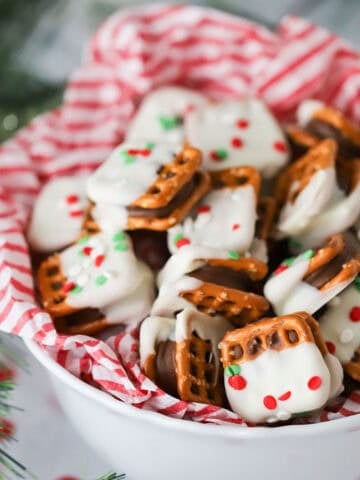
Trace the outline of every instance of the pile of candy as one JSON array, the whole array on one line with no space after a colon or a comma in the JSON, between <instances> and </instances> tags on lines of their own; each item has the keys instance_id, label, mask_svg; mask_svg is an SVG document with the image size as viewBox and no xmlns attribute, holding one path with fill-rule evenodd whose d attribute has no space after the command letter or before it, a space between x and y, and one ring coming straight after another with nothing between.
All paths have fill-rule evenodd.
<instances>
[{"instance_id":1,"label":"pile of candy","mask_svg":"<svg viewBox=\"0 0 360 480\"><path fill-rule=\"evenodd\" d=\"M145 98L130 126L127 138L94 173L87 177L62 177L49 182L38 197L28 231L39 299L60 333L96 335L114 331L114 325L131 325L140 329L140 362L144 373L166 392L185 401L206 403L230 408L248 421L256 423L285 421L295 415L320 409L342 391L344 371L355 381L360 381L360 286L357 280L360 269L359 217L360 213L360 129L340 113L312 99L300 105L296 125L281 127L262 101L252 98L216 103L195 92L175 87L166 87L152 93Z\"/></svg>"}]
</instances>

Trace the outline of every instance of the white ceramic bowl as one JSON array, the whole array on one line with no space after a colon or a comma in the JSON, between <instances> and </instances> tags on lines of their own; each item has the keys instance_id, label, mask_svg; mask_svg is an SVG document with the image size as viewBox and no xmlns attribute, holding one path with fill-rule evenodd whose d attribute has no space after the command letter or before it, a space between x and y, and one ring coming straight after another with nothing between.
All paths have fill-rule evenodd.
<instances>
[{"instance_id":1,"label":"white ceramic bowl","mask_svg":"<svg viewBox=\"0 0 360 480\"><path fill-rule=\"evenodd\" d=\"M116 400L73 376L49 357L37 344L29 340L25 342L32 353L48 371L59 401L68 417L87 442L118 472L125 472L128 480L232 480L236 479L255 480L279 480L283 479L300 480L360 480L360 415L314 425L290 426L275 428L244 428L237 426L216 426L169 418L163 415L138 409Z\"/></svg>"}]
</instances>

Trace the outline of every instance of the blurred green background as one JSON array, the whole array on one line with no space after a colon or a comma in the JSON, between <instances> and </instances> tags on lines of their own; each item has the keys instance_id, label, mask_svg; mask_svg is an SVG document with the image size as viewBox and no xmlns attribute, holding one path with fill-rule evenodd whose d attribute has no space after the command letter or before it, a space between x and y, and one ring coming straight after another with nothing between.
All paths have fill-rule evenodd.
<instances>
[{"instance_id":1,"label":"blurred green background","mask_svg":"<svg viewBox=\"0 0 360 480\"><path fill-rule=\"evenodd\" d=\"M0 0L0 142L12 135L17 128L26 123L36 114L49 109L60 103L66 79L70 73L81 61L81 55L88 40L98 25L110 14L118 8L153 2L124 0ZM287 13L293 13L307 17L329 28L347 38L357 47L360 43L360 0L251 0L215 0L207 1L188 2L220 8L229 12L236 13L264 24L270 28L275 28L280 18Z\"/></svg>"}]
</instances>

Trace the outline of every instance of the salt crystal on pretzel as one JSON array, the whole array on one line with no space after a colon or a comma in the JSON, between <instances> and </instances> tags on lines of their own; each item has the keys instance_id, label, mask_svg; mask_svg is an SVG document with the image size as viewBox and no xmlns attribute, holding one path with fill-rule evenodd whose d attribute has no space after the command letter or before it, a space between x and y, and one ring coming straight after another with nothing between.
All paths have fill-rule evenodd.
<instances>
[{"instance_id":1,"label":"salt crystal on pretzel","mask_svg":"<svg viewBox=\"0 0 360 480\"><path fill-rule=\"evenodd\" d=\"M211 104L200 107L189 114L185 120L186 136L189 142L203 151L204 157L204 167L212 171L221 170L242 165L247 165L258 169L265 178L272 178L288 161L288 149L283 132L275 119L262 101L255 98L246 98L239 100L234 100Z\"/></svg>"},{"instance_id":2,"label":"salt crystal on pretzel","mask_svg":"<svg viewBox=\"0 0 360 480\"><path fill-rule=\"evenodd\" d=\"M44 186L36 199L28 229L27 238L31 248L38 252L55 252L68 246L78 239L82 225L89 202L86 197L86 186L87 176L73 176L71 177L60 177L50 181Z\"/></svg>"},{"instance_id":3,"label":"salt crystal on pretzel","mask_svg":"<svg viewBox=\"0 0 360 480\"><path fill-rule=\"evenodd\" d=\"M221 315L227 318L236 325L242 325L260 318L269 309L269 304L261 294L260 282L265 276L267 272L266 264L254 258L240 256L237 252L197 246L188 245L172 256L158 275L159 293L151 311L152 315L158 315L172 317L180 310L193 305L200 311L210 315Z\"/></svg>"},{"instance_id":4,"label":"salt crystal on pretzel","mask_svg":"<svg viewBox=\"0 0 360 480\"><path fill-rule=\"evenodd\" d=\"M140 332L140 352L141 364L146 375L156 382L161 388L185 401L190 401L213 404L222 406L224 402L224 394L222 382L222 372L218 344L226 332L232 328L228 321L220 316L210 317L191 308L187 308L177 315L176 320L160 317L149 317L143 322Z\"/></svg>"},{"instance_id":5,"label":"salt crystal on pretzel","mask_svg":"<svg viewBox=\"0 0 360 480\"><path fill-rule=\"evenodd\" d=\"M191 111L199 106L205 105L208 101L206 97L194 91L178 87L162 87L148 94L143 101L131 123L126 136L127 141L131 142L146 138L145 139L152 142L159 142L163 141L177 144L181 144L185 141L184 120L185 116Z\"/></svg>"},{"instance_id":6,"label":"salt crystal on pretzel","mask_svg":"<svg viewBox=\"0 0 360 480\"><path fill-rule=\"evenodd\" d=\"M220 344L224 372L226 394L232 409L246 420L257 423L283 421L289 419L293 414L316 410L324 406L332 395L339 392L342 381L340 370L334 369L330 372L325 358L328 354L315 320L304 312L300 312L278 317L268 318L227 333ZM332 379L332 372L336 377Z\"/></svg>"},{"instance_id":7,"label":"salt crystal on pretzel","mask_svg":"<svg viewBox=\"0 0 360 480\"><path fill-rule=\"evenodd\" d=\"M329 201L325 208L319 213L313 217L311 221L301 234L294 236L293 244L296 249L307 248L311 248L322 243L330 236L346 230L354 225L360 213L360 158L355 158L338 162L337 174L338 178L338 184L335 188Z\"/></svg>"},{"instance_id":8,"label":"salt crystal on pretzel","mask_svg":"<svg viewBox=\"0 0 360 480\"><path fill-rule=\"evenodd\" d=\"M88 195L94 204L85 223L85 229L110 231L126 228L130 230L137 229L166 230L182 220L191 209L210 188L210 179L208 174L200 170L201 160L201 154L199 150L188 146L182 148L171 144L160 143L156 144L141 141L134 143L125 143L116 148L105 162L90 176L87 186Z\"/></svg>"},{"instance_id":9,"label":"salt crystal on pretzel","mask_svg":"<svg viewBox=\"0 0 360 480\"><path fill-rule=\"evenodd\" d=\"M132 250L131 243L127 235L121 231L113 235L109 235L102 233L88 237L81 238L78 243L53 256L42 262L37 274L37 283L43 307L55 318L56 325L66 333L89 333L103 328L108 324L140 320L146 315L154 297L153 278L149 269L137 260Z\"/></svg>"},{"instance_id":10,"label":"salt crystal on pretzel","mask_svg":"<svg viewBox=\"0 0 360 480\"><path fill-rule=\"evenodd\" d=\"M360 293L359 282L357 281L350 285L327 305L324 311L319 318L320 327L327 344L328 349L338 358L345 369L354 379L360 381L360 376L353 367L358 363L360 371L360 363L357 355L357 351L360 346Z\"/></svg>"},{"instance_id":11,"label":"salt crystal on pretzel","mask_svg":"<svg viewBox=\"0 0 360 480\"><path fill-rule=\"evenodd\" d=\"M278 177L275 192L275 197L281 208L277 225L277 229L283 234L295 236L305 231L314 217L320 213L328 203L336 187L336 181L335 160L337 148L334 140L328 139L318 144L284 170Z\"/></svg>"},{"instance_id":12,"label":"salt crystal on pretzel","mask_svg":"<svg viewBox=\"0 0 360 480\"><path fill-rule=\"evenodd\" d=\"M322 246L314 250L308 250L298 256L284 260L264 286L264 295L270 302L278 316L301 310L311 314L315 312L343 290L352 282L360 270L360 258L354 246L348 237L339 234L332 237Z\"/></svg>"},{"instance_id":13,"label":"salt crystal on pretzel","mask_svg":"<svg viewBox=\"0 0 360 480\"><path fill-rule=\"evenodd\" d=\"M257 200L260 188L260 175L255 168L245 166L243 167L234 167L228 170L217 172L213 179L213 190L204 197L194 210L191 215L186 218L182 224L174 227L168 231L168 248L173 254L183 246L185 242L217 248L230 249L242 253L248 250L254 238L255 229Z\"/></svg>"}]
</instances>

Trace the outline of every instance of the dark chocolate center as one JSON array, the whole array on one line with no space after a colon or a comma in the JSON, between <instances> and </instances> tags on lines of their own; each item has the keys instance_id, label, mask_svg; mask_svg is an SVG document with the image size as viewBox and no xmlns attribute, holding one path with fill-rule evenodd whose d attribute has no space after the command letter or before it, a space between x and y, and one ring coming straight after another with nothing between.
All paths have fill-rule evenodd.
<instances>
[{"instance_id":1,"label":"dark chocolate center","mask_svg":"<svg viewBox=\"0 0 360 480\"><path fill-rule=\"evenodd\" d=\"M252 281L246 272L232 270L228 268L220 266L213 266L207 264L187 274L190 276L198 279L202 281L211 283L234 289L245 291L252 291L257 290L256 283Z\"/></svg>"},{"instance_id":2,"label":"dark chocolate center","mask_svg":"<svg viewBox=\"0 0 360 480\"><path fill-rule=\"evenodd\" d=\"M155 360L155 369L157 377L156 380L158 386L163 390L171 395L178 397L177 388L176 361L176 342L169 340L158 343L157 350Z\"/></svg>"}]
</instances>

